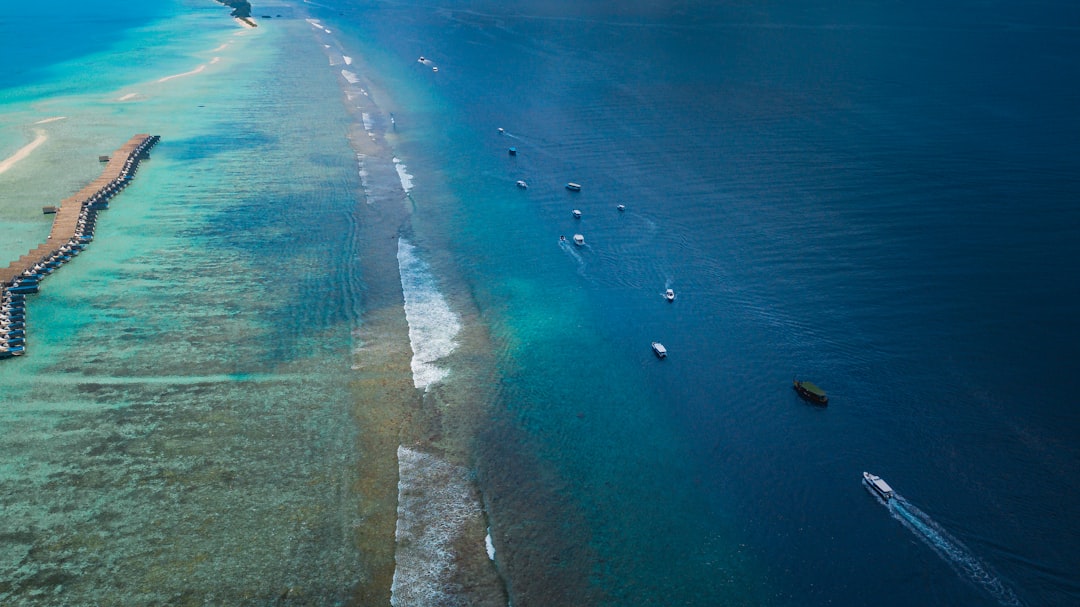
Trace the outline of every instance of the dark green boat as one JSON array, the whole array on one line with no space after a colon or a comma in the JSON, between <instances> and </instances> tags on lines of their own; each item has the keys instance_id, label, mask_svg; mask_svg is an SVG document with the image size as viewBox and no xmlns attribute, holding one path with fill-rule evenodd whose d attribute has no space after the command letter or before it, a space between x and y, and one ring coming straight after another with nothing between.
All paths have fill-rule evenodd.
<instances>
[{"instance_id":1,"label":"dark green boat","mask_svg":"<svg viewBox=\"0 0 1080 607\"><path fill-rule=\"evenodd\" d=\"M828 397L824 390L823 390L815 384L811 382L794 379L793 386L796 392L805 399L821 405L827 405L828 401Z\"/></svg>"}]
</instances>

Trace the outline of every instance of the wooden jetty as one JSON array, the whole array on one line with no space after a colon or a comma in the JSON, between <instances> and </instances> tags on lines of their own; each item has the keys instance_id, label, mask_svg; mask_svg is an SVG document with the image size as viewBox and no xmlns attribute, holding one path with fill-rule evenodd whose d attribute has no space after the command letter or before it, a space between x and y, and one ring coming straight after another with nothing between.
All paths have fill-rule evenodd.
<instances>
[{"instance_id":1,"label":"wooden jetty","mask_svg":"<svg viewBox=\"0 0 1080 607\"><path fill-rule=\"evenodd\" d=\"M21 323L25 313L25 293L35 293L39 281L77 254L91 241L98 211L108 207L108 201L128 184L133 177L141 160L147 158L149 150L161 137L144 134L134 135L110 157L98 157L107 163L101 175L74 195L63 200L56 210L51 231L45 242L0 270L0 359L20 355L25 351L25 333Z\"/></svg>"}]
</instances>

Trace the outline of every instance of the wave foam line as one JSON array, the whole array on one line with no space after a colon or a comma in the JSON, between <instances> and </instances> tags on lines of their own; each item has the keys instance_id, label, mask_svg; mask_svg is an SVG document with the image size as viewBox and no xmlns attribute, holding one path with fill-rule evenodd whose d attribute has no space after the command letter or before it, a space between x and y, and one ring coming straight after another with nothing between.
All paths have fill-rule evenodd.
<instances>
[{"instance_id":1,"label":"wave foam line","mask_svg":"<svg viewBox=\"0 0 1080 607\"><path fill-rule=\"evenodd\" d=\"M49 138L43 129L35 129L36 138L18 150L12 155L0 162L0 173L4 173L16 164L30 155L33 151L44 143Z\"/></svg>"},{"instance_id":2,"label":"wave foam line","mask_svg":"<svg viewBox=\"0 0 1080 607\"><path fill-rule=\"evenodd\" d=\"M366 155L361 153L357 153L358 170L362 191L363 189L366 204L373 204L373 200L370 194L369 175L365 163Z\"/></svg>"},{"instance_id":3,"label":"wave foam line","mask_svg":"<svg viewBox=\"0 0 1080 607\"><path fill-rule=\"evenodd\" d=\"M343 59L345 64L347 65L351 65L353 61L352 57L343 55Z\"/></svg>"},{"instance_id":4,"label":"wave foam line","mask_svg":"<svg viewBox=\"0 0 1080 607\"><path fill-rule=\"evenodd\" d=\"M407 167L399 158L395 157L392 159L399 177L402 187L407 195L413 189L412 175L407 172Z\"/></svg>"},{"instance_id":5,"label":"wave foam line","mask_svg":"<svg viewBox=\"0 0 1080 607\"><path fill-rule=\"evenodd\" d=\"M342 69L341 72L346 81L352 84L356 84L359 82L359 78L356 73Z\"/></svg>"},{"instance_id":6,"label":"wave foam line","mask_svg":"<svg viewBox=\"0 0 1080 607\"><path fill-rule=\"evenodd\" d=\"M397 453L399 469L397 522L395 532L395 566L391 590L391 605L398 607L421 605L437 605L444 606L468 604L468 589L455 582L456 565L454 559L458 551L455 546L460 541L469 521L480 514L481 509L468 484L467 471L435 456L399 446Z\"/></svg>"},{"instance_id":7,"label":"wave foam line","mask_svg":"<svg viewBox=\"0 0 1080 607\"><path fill-rule=\"evenodd\" d=\"M32 123L36 125L45 124L66 119L66 116L55 116L36 121L36 122Z\"/></svg>"},{"instance_id":8,"label":"wave foam line","mask_svg":"<svg viewBox=\"0 0 1080 607\"><path fill-rule=\"evenodd\" d=\"M418 257L413 246L403 238L398 238L398 258L406 319L409 326L410 345L413 352L411 367L415 387L426 391L430 386L446 377L449 371L433 364L454 351L457 345L455 339L461 328L460 321L437 288L436 282L425 262Z\"/></svg>"},{"instance_id":9,"label":"wave foam line","mask_svg":"<svg viewBox=\"0 0 1080 607\"><path fill-rule=\"evenodd\" d=\"M943 559L958 573L985 590L1002 605L1009 607L1023 607L1023 603L1015 593L988 565L984 563L961 542L950 534L927 514L899 495L895 496L885 504L894 518L898 520Z\"/></svg>"}]
</instances>

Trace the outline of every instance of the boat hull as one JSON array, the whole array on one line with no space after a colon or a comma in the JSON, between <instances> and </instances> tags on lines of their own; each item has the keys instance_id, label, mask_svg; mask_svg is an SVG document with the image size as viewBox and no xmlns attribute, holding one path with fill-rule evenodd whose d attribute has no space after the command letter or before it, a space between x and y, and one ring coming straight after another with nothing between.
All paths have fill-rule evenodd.
<instances>
[{"instance_id":1,"label":"boat hull","mask_svg":"<svg viewBox=\"0 0 1080 607\"><path fill-rule=\"evenodd\" d=\"M804 386L804 382L796 380L793 383L793 388L802 398L815 404L824 406L828 404L828 396L823 393L819 393L811 390Z\"/></svg>"}]
</instances>

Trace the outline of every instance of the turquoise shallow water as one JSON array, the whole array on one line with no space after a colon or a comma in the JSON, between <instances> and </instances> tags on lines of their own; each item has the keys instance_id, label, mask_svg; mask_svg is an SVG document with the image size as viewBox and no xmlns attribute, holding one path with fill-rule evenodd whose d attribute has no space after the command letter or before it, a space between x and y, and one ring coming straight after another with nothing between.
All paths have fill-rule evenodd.
<instances>
[{"instance_id":1,"label":"turquoise shallow water","mask_svg":"<svg viewBox=\"0 0 1080 607\"><path fill-rule=\"evenodd\" d=\"M141 48L151 34L177 43L144 56L138 65L97 80L89 73L101 59L68 66L86 87L78 97L66 95L66 84L43 100L16 106L13 116L66 116L46 125L49 141L3 176L5 191L72 192L101 171L96 159L136 132L153 132L169 143L157 147L130 186L101 215L93 245L48 279L28 307L28 355L0 367L4 389L1 498L4 506L0 601L9 604L259 604L285 599L340 604L350 601L363 572L353 530L360 516L350 374L353 329L358 322L350 215L357 179L344 137L345 113L325 112L323 100L340 94L335 82L303 62L326 59L311 52L281 74L270 69L291 45L285 31L243 30L219 11L209 14L180 5L172 19L132 33ZM57 175L54 158L62 158L74 169ZM40 178L55 174L58 183L39 188Z\"/></svg>"}]
</instances>

